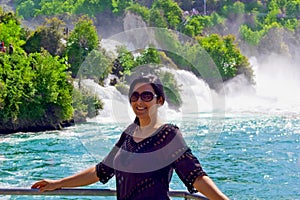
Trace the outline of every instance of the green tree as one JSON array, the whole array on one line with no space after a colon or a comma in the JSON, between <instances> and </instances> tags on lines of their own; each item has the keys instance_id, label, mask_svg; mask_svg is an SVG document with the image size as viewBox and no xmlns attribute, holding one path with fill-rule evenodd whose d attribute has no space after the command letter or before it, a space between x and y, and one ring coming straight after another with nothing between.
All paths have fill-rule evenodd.
<instances>
[{"instance_id":1,"label":"green tree","mask_svg":"<svg viewBox=\"0 0 300 200\"><path fill-rule=\"evenodd\" d=\"M0 6L0 41L4 41L5 45L7 45L10 43L14 45L15 47L16 48L24 44L26 42L25 41L21 39L24 37L24 29L20 26L20 22L19 20L13 12L3 12L2 8Z\"/></svg>"},{"instance_id":2,"label":"green tree","mask_svg":"<svg viewBox=\"0 0 300 200\"><path fill-rule=\"evenodd\" d=\"M164 17L168 24L168 27L174 29L176 29L181 22L182 14L182 12L180 8L177 3L171 0L154 0L154 2L152 6L152 9L157 10L157 9L159 10L161 15ZM158 12L156 11L155 11L156 13Z\"/></svg>"},{"instance_id":3,"label":"green tree","mask_svg":"<svg viewBox=\"0 0 300 200\"><path fill-rule=\"evenodd\" d=\"M0 26L4 36L11 34L5 38L9 41L14 41L17 47L13 54L0 53L0 133L6 133L22 131L45 130L61 128L64 121L70 121L73 117L74 110L72 104L72 96L73 86L71 76L67 70L69 66L66 61L66 59L51 55L48 51L44 50L38 52L27 54L16 44L21 44L22 32L21 25L17 26L15 16L11 13L8 15L0 10ZM86 113L83 117L96 115L98 110L102 108L102 102L94 96L86 95L78 104L86 106ZM94 62L112 63L106 58L99 60L96 54ZM15 30L10 27L16 27Z\"/></svg>"},{"instance_id":4,"label":"green tree","mask_svg":"<svg viewBox=\"0 0 300 200\"><path fill-rule=\"evenodd\" d=\"M56 0L48 1L44 1L42 0L40 3L41 8L40 9L36 11L35 15L41 15L52 16L65 13L65 12L69 12L68 11L65 6L64 2L68 2L69 1Z\"/></svg>"},{"instance_id":5,"label":"green tree","mask_svg":"<svg viewBox=\"0 0 300 200\"><path fill-rule=\"evenodd\" d=\"M210 16L205 16L197 15L190 18L189 18L185 24L184 30L183 32L188 35L192 37L202 34L203 30L206 28L211 27L217 24L222 23L222 19L218 18L217 14L214 14Z\"/></svg>"},{"instance_id":6,"label":"green tree","mask_svg":"<svg viewBox=\"0 0 300 200\"><path fill-rule=\"evenodd\" d=\"M31 64L34 69L35 76L33 81L36 89L35 97L41 105L44 111L48 108L47 107L52 105L56 108L58 108L56 118L64 120L69 119L73 116L72 99L72 85L67 81L70 79L66 71L68 67L65 63L65 60L60 58L51 56L50 54L45 51L41 53L36 53L30 54Z\"/></svg>"},{"instance_id":7,"label":"green tree","mask_svg":"<svg viewBox=\"0 0 300 200\"><path fill-rule=\"evenodd\" d=\"M189 20L188 21L184 27L183 32L185 34L191 37L197 36L198 35L202 33L204 27L202 25L201 27L200 19L199 21L197 17L193 17Z\"/></svg>"},{"instance_id":8,"label":"green tree","mask_svg":"<svg viewBox=\"0 0 300 200\"><path fill-rule=\"evenodd\" d=\"M286 7L286 13L289 18L295 18L300 16L300 1L298 0L291 0L293 1L288 1Z\"/></svg>"},{"instance_id":9,"label":"green tree","mask_svg":"<svg viewBox=\"0 0 300 200\"><path fill-rule=\"evenodd\" d=\"M116 74L119 78L120 77L124 75L130 75L134 68L148 64L160 64L161 61L159 52L153 47L150 47L142 51L140 56L134 57L132 53L127 50L124 46L122 46L118 48L118 62L117 64L121 66L117 66L115 67L119 67L119 70L120 71L116 70Z\"/></svg>"},{"instance_id":10,"label":"green tree","mask_svg":"<svg viewBox=\"0 0 300 200\"><path fill-rule=\"evenodd\" d=\"M164 86L165 96L166 94L166 100L168 103L170 107L177 109L182 105L182 100L180 94L180 89L179 85L178 85L174 75L172 73L168 72L160 72L160 74L159 75Z\"/></svg>"},{"instance_id":11,"label":"green tree","mask_svg":"<svg viewBox=\"0 0 300 200\"><path fill-rule=\"evenodd\" d=\"M124 70L118 73L122 76L125 75L130 75L132 70L137 66L137 64L134 57L131 52L128 51L125 46L121 46L117 48L118 56L118 61L121 66L122 66L121 69Z\"/></svg>"},{"instance_id":12,"label":"green tree","mask_svg":"<svg viewBox=\"0 0 300 200\"><path fill-rule=\"evenodd\" d=\"M112 71L112 60L107 56L102 52L104 51L92 50L88 55L82 64L79 72L78 72L81 77L79 78L92 78L99 81L100 84L103 84L104 81Z\"/></svg>"},{"instance_id":13,"label":"green tree","mask_svg":"<svg viewBox=\"0 0 300 200\"><path fill-rule=\"evenodd\" d=\"M119 14L123 13L126 8L131 5L133 1L131 0L111 0L112 9L113 13Z\"/></svg>"},{"instance_id":14,"label":"green tree","mask_svg":"<svg viewBox=\"0 0 300 200\"><path fill-rule=\"evenodd\" d=\"M24 1L20 3L17 7L17 9L16 9L18 14L24 18L27 19L34 17L35 12L32 12L34 7L34 2L31 0L26 0L28 1Z\"/></svg>"},{"instance_id":15,"label":"green tree","mask_svg":"<svg viewBox=\"0 0 300 200\"><path fill-rule=\"evenodd\" d=\"M252 75L250 65L244 55L242 55L237 46L238 45L234 43L235 39L233 35L224 36L223 38L217 34L213 34L208 37L199 39L199 41L202 47L206 50L213 60L218 68L223 80L225 81L230 79L237 75L239 68L243 68L243 71L249 71L248 75ZM248 76L249 80L253 80L251 76Z\"/></svg>"},{"instance_id":16,"label":"green tree","mask_svg":"<svg viewBox=\"0 0 300 200\"><path fill-rule=\"evenodd\" d=\"M150 11L147 7L143 6L141 6L141 5L137 3L134 3L132 4L128 7L125 9L128 11L130 11L140 15L145 20L143 21L149 22L150 18Z\"/></svg>"},{"instance_id":17,"label":"green tree","mask_svg":"<svg viewBox=\"0 0 300 200\"><path fill-rule=\"evenodd\" d=\"M41 120L45 117L48 117L58 121L66 120L71 118L73 114L72 101L72 86L68 81L68 75L66 72L67 67L62 60L57 57L53 57L47 52L45 51L41 53L34 53L27 57L25 54L14 54L11 56L5 55L1 55L0 80L1 86L6 89L1 94L3 109L0 110L1 122L9 121L22 120L32 121ZM53 113L53 116L45 116L50 113Z\"/></svg>"},{"instance_id":18,"label":"green tree","mask_svg":"<svg viewBox=\"0 0 300 200\"><path fill-rule=\"evenodd\" d=\"M98 114L99 110L103 109L104 104L103 103L97 96L86 90L82 88L78 89L74 88L73 91L73 103L72 103L74 110L74 121L77 123L84 122L86 121L86 117L90 117L90 118L94 117Z\"/></svg>"},{"instance_id":19,"label":"green tree","mask_svg":"<svg viewBox=\"0 0 300 200\"><path fill-rule=\"evenodd\" d=\"M36 16L36 12L37 12L41 9L40 2L41 4L42 0L15 0L14 3L16 7L16 10L19 16L26 19L29 19Z\"/></svg>"},{"instance_id":20,"label":"green tree","mask_svg":"<svg viewBox=\"0 0 300 200\"><path fill-rule=\"evenodd\" d=\"M145 49L140 56L136 58L136 61L137 65L154 64L159 64L160 62L160 56L158 51L153 47L148 47L150 48Z\"/></svg>"},{"instance_id":21,"label":"green tree","mask_svg":"<svg viewBox=\"0 0 300 200\"><path fill-rule=\"evenodd\" d=\"M0 54L0 83L2 89L3 89L0 93L0 99L1 104L0 115L0 124L4 122L4 123L10 120L15 120L19 117L20 113L20 108L22 105L22 99L32 95L32 88L29 83L32 77L32 73L28 73L30 69L29 67L28 60L21 58L23 57L15 53L12 57L4 54ZM27 95L25 92L25 87L27 90ZM26 86L27 85L30 87L26 88Z\"/></svg>"},{"instance_id":22,"label":"green tree","mask_svg":"<svg viewBox=\"0 0 300 200\"><path fill-rule=\"evenodd\" d=\"M93 24L92 20L87 17L88 16L84 16L79 19L79 20L74 29L71 33L69 38L67 42L67 51L66 53L68 57L68 61L71 65L72 77L76 77L77 74L80 67L80 66L85 59L88 54L93 50L98 48L99 42L98 34L97 33L96 28Z\"/></svg>"},{"instance_id":23,"label":"green tree","mask_svg":"<svg viewBox=\"0 0 300 200\"><path fill-rule=\"evenodd\" d=\"M168 26L167 22L163 16L161 14L160 10L155 8L153 8L150 10L150 14L149 21L150 26L162 28L167 28Z\"/></svg>"},{"instance_id":24,"label":"green tree","mask_svg":"<svg viewBox=\"0 0 300 200\"><path fill-rule=\"evenodd\" d=\"M27 40L25 45L24 46L25 51L28 53L41 52L43 48L44 49L45 49L53 55L59 55L61 56L65 48L64 44L62 43L62 39L64 39L63 30L64 26L65 26L64 22L55 17L51 19L46 19L45 23L32 33Z\"/></svg>"},{"instance_id":25,"label":"green tree","mask_svg":"<svg viewBox=\"0 0 300 200\"><path fill-rule=\"evenodd\" d=\"M236 15L240 15L245 13L245 4L239 1L237 1L232 4L227 4L223 6L221 13L225 16L226 16L231 20L232 20L236 17L238 16Z\"/></svg>"},{"instance_id":26,"label":"green tree","mask_svg":"<svg viewBox=\"0 0 300 200\"><path fill-rule=\"evenodd\" d=\"M254 46L258 45L265 32L266 31L262 30L252 31L247 25L243 25L240 27L240 31L239 31L241 36L243 40L247 42L249 44Z\"/></svg>"},{"instance_id":27,"label":"green tree","mask_svg":"<svg viewBox=\"0 0 300 200\"><path fill-rule=\"evenodd\" d=\"M92 17L93 16L94 16L98 13L102 12L106 10L111 9L111 0L82 0L80 1L76 1L75 5L74 6L74 13L77 14L86 14Z\"/></svg>"}]
</instances>

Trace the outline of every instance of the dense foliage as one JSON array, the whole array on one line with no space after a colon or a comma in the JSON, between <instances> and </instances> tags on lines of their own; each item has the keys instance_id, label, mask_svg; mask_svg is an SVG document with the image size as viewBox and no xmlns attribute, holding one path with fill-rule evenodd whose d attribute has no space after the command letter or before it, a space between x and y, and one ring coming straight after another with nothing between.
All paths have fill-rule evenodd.
<instances>
[{"instance_id":1,"label":"dense foliage","mask_svg":"<svg viewBox=\"0 0 300 200\"><path fill-rule=\"evenodd\" d=\"M0 41L3 41L5 45L10 44L10 43L15 45L17 47L16 48L24 44L26 35L25 30L21 28L19 19L17 17L14 13L10 12L4 12L0 6Z\"/></svg>"},{"instance_id":2,"label":"dense foliage","mask_svg":"<svg viewBox=\"0 0 300 200\"><path fill-rule=\"evenodd\" d=\"M192 37L201 36L214 33L225 35L231 33L236 35L238 40L241 44L240 46L245 48L253 53L255 48L255 55L258 56L265 52L261 45L267 45L272 46L272 43L268 43L268 35L273 34L269 32L283 29L287 32L291 30L294 34L290 37L299 44L299 40L296 35L299 28L300 6L300 0L255 0L247 1L243 0L237 1L220 0L204 1L182 0L145 0L141 1L125 0L95 0L91 1L85 0L76 1L72 0L57 0L53 1L41 0L16 0L15 3L19 14L25 18L30 18L36 16L52 16L66 13L73 14L86 14L90 16L96 16L101 13L106 12L110 12L115 14L115 16L120 16L126 11L130 11L139 14L149 26L168 28L179 31ZM291 43L283 40L281 46L287 49L275 49L276 53L287 51L291 56L293 48Z\"/></svg>"},{"instance_id":3,"label":"dense foliage","mask_svg":"<svg viewBox=\"0 0 300 200\"><path fill-rule=\"evenodd\" d=\"M60 21L55 18L47 21L47 24L40 28L32 34L22 29L14 13L5 13L0 10L0 24L1 36L7 52L0 51L0 127L1 133L20 131L26 131L54 129L60 128L66 123L70 123L73 118L74 111L84 113L83 118L87 116L94 116L97 112L97 110L102 108L102 103L92 95L88 94L73 96L73 81L68 70L70 66L65 57L57 56L57 52L58 46L53 47L56 43L62 39L58 33ZM36 43L28 43L28 39L32 41L36 34L48 41L42 41L35 39ZM73 99L80 107L72 107ZM7 44L8 43L13 44L13 53ZM29 35L26 42L21 39L26 39L26 34Z\"/></svg>"},{"instance_id":4,"label":"dense foliage","mask_svg":"<svg viewBox=\"0 0 300 200\"><path fill-rule=\"evenodd\" d=\"M8 122L29 123L29 124L39 120L49 120L53 119L53 125L64 120L70 120L73 114L72 99L72 86L68 81L68 75L66 72L67 67L60 58L51 56L48 52L45 51L40 53L33 53L28 56L21 52L16 52L12 55L1 54L0 80L2 89L0 96L1 101L0 114L1 124L4 124Z\"/></svg>"},{"instance_id":5,"label":"dense foliage","mask_svg":"<svg viewBox=\"0 0 300 200\"><path fill-rule=\"evenodd\" d=\"M136 67L148 64L159 64L160 62L160 57L159 53L155 48L151 47L148 48L140 52L141 54L138 56L134 57L133 52L128 51L124 46L120 46L117 51L118 53L118 57L114 62L113 70L113 74L117 76L119 78L123 77L125 75L130 75L131 73Z\"/></svg>"},{"instance_id":6,"label":"dense foliage","mask_svg":"<svg viewBox=\"0 0 300 200\"><path fill-rule=\"evenodd\" d=\"M26 43L23 47L26 52L29 53L41 52L44 49L54 56L57 55L62 55L65 49L65 47L62 41L63 38L64 40L64 35L63 30L65 26L65 23L61 20L59 20L59 19L55 17L50 19L46 19L45 23L30 34L26 41Z\"/></svg>"},{"instance_id":7,"label":"dense foliage","mask_svg":"<svg viewBox=\"0 0 300 200\"><path fill-rule=\"evenodd\" d=\"M99 44L99 40L97 32L95 26L93 26L93 22L88 17L84 16L79 19L79 20L75 26L74 30L71 32L67 42L67 47L66 54L68 58L68 61L71 65L72 77L76 77L77 74L81 64L82 64L88 54L95 49L97 49Z\"/></svg>"},{"instance_id":8,"label":"dense foliage","mask_svg":"<svg viewBox=\"0 0 300 200\"><path fill-rule=\"evenodd\" d=\"M133 2L130 0L55 0L51 1L45 0L15 0L14 2L17 8L17 12L26 19L42 15L45 16L52 16L66 13L73 14L86 14L90 16L94 16L98 13L108 9L112 11L117 14L124 12L125 8L129 6Z\"/></svg>"}]
</instances>

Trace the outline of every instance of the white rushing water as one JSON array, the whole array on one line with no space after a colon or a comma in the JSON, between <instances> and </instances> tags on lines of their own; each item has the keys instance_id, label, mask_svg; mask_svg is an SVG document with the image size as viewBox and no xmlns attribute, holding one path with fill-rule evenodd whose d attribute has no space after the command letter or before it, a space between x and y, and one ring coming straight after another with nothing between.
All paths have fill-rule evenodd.
<instances>
[{"instance_id":1,"label":"white rushing water","mask_svg":"<svg viewBox=\"0 0 300 200\"><path fill-rule=\"evenodd\" d=\"M244 76L240 75L225 83L224 86L225 95L219 94L209 88L207 84L190 72L182 70L178 70L163 68L163 70L173 73L177 82L180 87L180 93L183 103L178 112L169 108L167 102L160 110L160 114L163 118L168 120L176 119L180 119L191 113L211 113L212 111L221 110L227 114L234 113L258 113L275 115L294 116L298 116L300 112L300 93L298 92L300 84L300 71L297 66L289 65L282 59L271 58L274 60L268 60L263 64L258 64L255 58L249 58L254 71L254 75L255 85L249 85ZM107 84L105 87L100 86L91 80L84 80L82 83L96 93L104 102L104 108L96 118L91 120L122 123L130 123L134 118L134 114L129 105L127 96L123 95L114 87Z\"/></svg>"},{"instance_id":2,"label":"white rushing water","mask_svg":"<svg viewBox=\"0 0 300 200\"><path fill-rule=\"evenodd\" d=\"M287 59L271 56L263 63L258 64L255 58L251 58L249 59L253 67L255 77L254 78L256 85L251 86L246 82L243 76L238 76L225 84L226 96L226 112L253 112L286 115L299 115L300 109L300 94L299 90L300 82L300 71L299 66L286 60Z\"/></svg>"}]
</instances>

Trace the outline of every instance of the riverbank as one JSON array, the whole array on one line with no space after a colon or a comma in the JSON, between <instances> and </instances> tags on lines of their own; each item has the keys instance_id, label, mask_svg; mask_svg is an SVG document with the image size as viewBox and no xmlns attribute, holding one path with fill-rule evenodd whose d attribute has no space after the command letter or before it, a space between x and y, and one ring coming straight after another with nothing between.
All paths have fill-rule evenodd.
<instances>
[{"instance_id":1,"label":"riverbank","mask_svg":"<svg viewBox=\"0 0 300 200\"><path fill-rule=\"evenodd\" d=\"M60 121L59 122L57 117L49 117L49 114L48 116L43 118L43 119L34 120L30 119L23 119L11 120L7 121L4 123L0 121L0 134L10 134L20 132L38 132L45 131L58 130L62 130L67 127L69 127L75 125L75 123L74 119Z\"/></svg>"}]
</instances>

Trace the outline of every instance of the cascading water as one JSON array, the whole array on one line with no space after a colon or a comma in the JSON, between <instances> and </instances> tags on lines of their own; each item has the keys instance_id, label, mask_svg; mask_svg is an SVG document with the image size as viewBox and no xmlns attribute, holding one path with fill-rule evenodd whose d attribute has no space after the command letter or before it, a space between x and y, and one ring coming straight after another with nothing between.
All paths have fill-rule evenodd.
<instances>
[{"instance_id":1,"label":"cascading water","mask_svg":"<svg viewBox=\"0 0 300 200\"><path fill-rule=\"evenodd\" d=\"M257 61L254 57L249 59L254 71L254 75L255 85L250 86L243 75L238 76L226 83L225 83L224 87L226 91L226 112L254 112L266 114L283 115L299 115L300 109L300 93L298 92L300 84L300 71L299 67L283 58L279 58L271 55L264 63L257 63Z\"/></svg>"},{"instance_id":2,"label":"cascading water","mask_svg":"<svg viewBox=\"0 0 300 200\"><path fill-rule=\"evenodd\" d=\"M170 72L174 75L177 82L180 87L180 93L183 103L179 110L175 110L169 107L167 101L165 104L160 110L160 114L163 118L167 120L171 120L181 118L191 113L210 112L214 110L212 103L212 97L217 95L214 91L210 89L206 83L202 80L198 78L192 73L184 70L180 70L168 69L165 68L162 70ZM98 97L102 99L104 103L104 109L100 113L95 119L89 119L93 121L104 122L112 121L110 122L130 123L134 118L134 114L131 110L130 105L128 101L128 97L126 95L122 95L114 86L105 85L107 86L101 86L96 83L92 80L83 80L81 83L82 86L88 88L92 92L98 95Z\"/></svg>"},{"instance_id":3,"label":"cascading water","mask_svg":"<svg viewBox=\"0 0 300 200\"><path fill-rule=\"evenodd\" d=\"M300 93L297 91L300 84L300 73L296 66L286 66L286 62L267 63L263 65L256 63L255 58L251 58L250 61L254 71L254 85L249 84L244 75L240 75L225 83L224 82L225 100L226 106L223 108L226 114L235 113L256 113L282 115L295 115L300 112ZM163 71L171 72L175 77L175 79L180 87L180 93L183 103L180 109L176 111L170 108L167 103L161 110L161 114L163 118L172 119L177 119L181 118L185 115L192 113L207 113L217 110L216 105L213 104L213 99L221 98L223 94L219 94L208 86L203 80L198 78L191 72L183 70L178 70L162 68ZM103 87L90 80L84 80L83 84L87 86L95 92L104 102L104 110L101 111L99 116L94 120L101 121L124 122L129 123L134 119L134 115L131 110L127 96L121 94L115 87L107 85Z\"/></svg>"}]
</instances>

